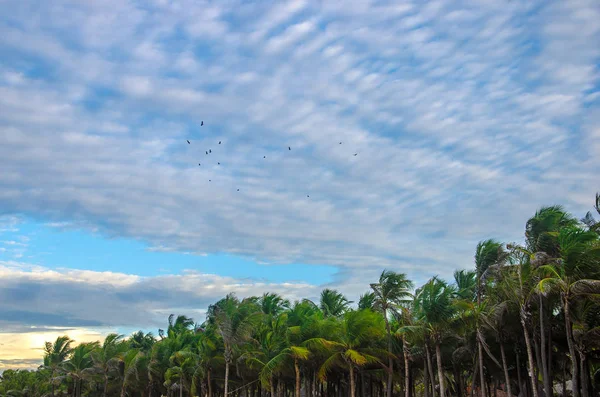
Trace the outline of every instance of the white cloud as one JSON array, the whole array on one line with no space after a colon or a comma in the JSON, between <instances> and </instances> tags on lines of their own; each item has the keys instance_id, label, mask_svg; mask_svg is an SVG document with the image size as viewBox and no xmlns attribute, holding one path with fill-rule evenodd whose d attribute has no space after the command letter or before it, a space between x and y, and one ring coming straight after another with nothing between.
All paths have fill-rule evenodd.
<instances>
[{"instance_id":1,"label":"white cloud","mask_svg":"<svg viewBox=\"0 0 600 397\"><path fill-rule=\"evenodd\" d=\"M484 238L519 239L526 219L542 204L562 203L579 216L592 204L599 151L592 114L599 112L593 94L598 91L598 3L591 1L546 4L479 2L357 2L352 6L333 3L289 2L271 8L233 3L159 2L147 7L120 1L37 4L45 19L31 19L29 5L10 0L0 22L0 50L8 55L0 73L0 187L0 206L5 213L23 213L57 225L68 222L113 236L133 237L148 242L154 249L201 253L226 252L275 263L314 263L338 266L348 289L365 270L374 276L384 267L404 270L419 281L437 272L448 277L454 268L470 265L476 241ZM83 274L68 275L79 281Z\"/></svg>"}]
</instances>

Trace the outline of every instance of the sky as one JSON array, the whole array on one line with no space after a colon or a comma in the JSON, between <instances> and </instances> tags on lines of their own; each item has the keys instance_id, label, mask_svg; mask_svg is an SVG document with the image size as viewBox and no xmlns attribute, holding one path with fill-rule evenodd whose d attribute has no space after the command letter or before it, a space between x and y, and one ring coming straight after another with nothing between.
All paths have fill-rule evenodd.
<instances>
[{"instance_id":1,"label":"sky","mask_svg":"<svg viewBox=\"0 0 600 397\"><path fill-rule=\"evenodd\" d=\"M337 288L356 301L384 269L404 272L418 284L435 274L450 279L454 270L472 266L475 245L481 240L521 241L527 218L543 205L560 204L580 218L592 208L600 163L600 11L598 1L322 1L73 0L3 0L0 5L0 369L34 367L40 363L42 342L66 333L79 342L99 339L108 333L164 328L169 314L186 314L201 323L208 305L231 291L242 297L272 291L292 299L317 298L323 287Z\"/></svg>"}]
</instances>

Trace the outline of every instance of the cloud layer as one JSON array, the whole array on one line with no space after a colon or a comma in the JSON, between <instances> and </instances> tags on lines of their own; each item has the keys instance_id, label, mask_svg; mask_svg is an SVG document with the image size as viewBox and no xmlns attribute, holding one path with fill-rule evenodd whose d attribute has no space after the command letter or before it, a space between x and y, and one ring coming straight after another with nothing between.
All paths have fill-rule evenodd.
<instances>
[{"instance_id":1,"label":"cloud layer","mask_svg":"<svg viewBox=\"0 0 600 397\"><path fill-rule=\"evenodd\" d=\"M335 265L340 268L339 285L349 291L361 292L383 267L405 271L419 281L433 274L449 275L454 268L469 266L476 241L485 238L520 239L525 219L543 204L562 203L579 216L586 212L598 187L600 99L598 60L600 56L600 7L596 1L545 2L443 1L358 1L353 4L301 1L271 3L175 1L157 0L143 4L132 1L8 1L0 6L0 83L0 213L26 215L49 222L65 222L109 235L139 239L161 249L206 253L225 252L273 262ZM158 311L170 310L185 298L196 309L204 306L230 286L245 292L266 287L194 273L145 279L132 275L95 274L88 279L85 271L3 270L7 283L1 292L39 309L50 295L58 305L43 325L79 323L88 326L142 322L150 300ZM29 321L11 305L2 305L0 316L24 324ZM92 316L73 302L101 306ZM289 286L267 286L275 290L287 290ZM128 309L113 309L128 301ZM213 285L208 292L197 285Z\"/></svg>"}]
</instances>

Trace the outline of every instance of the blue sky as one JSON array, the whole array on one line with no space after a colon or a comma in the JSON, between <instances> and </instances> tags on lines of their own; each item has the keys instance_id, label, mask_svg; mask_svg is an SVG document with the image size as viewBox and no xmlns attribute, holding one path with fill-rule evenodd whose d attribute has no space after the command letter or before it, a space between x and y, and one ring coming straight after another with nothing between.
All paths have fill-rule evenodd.
<instances>
[{"instance_id":1,"label":"blue sky","mask_svg":"<svg viewBox=\"0 0 600 397\"><path fill-rule=\"evenodd\" d=\"M32 365L40 360L34 348L64 331L82 340L98 338L112 330L153 329L163 326L169 313L185 313L201 321L207 305L232 290L242 296L274 291L291 298L316 297L324 286L337 288L356 300L384 268L405 272L419 284L434 275L450 278L454 269L470 267L476 242L490 237L509 242L522 240L525 221L539 206L559 203L580 217L592 207L600 158L600 8L598 1L383 1L319 2L306 0L271 2L173 0L29 1L8 0L0 4L0 333L7 342L0 346L0 367Z\"/></svg>"}]
</instances>

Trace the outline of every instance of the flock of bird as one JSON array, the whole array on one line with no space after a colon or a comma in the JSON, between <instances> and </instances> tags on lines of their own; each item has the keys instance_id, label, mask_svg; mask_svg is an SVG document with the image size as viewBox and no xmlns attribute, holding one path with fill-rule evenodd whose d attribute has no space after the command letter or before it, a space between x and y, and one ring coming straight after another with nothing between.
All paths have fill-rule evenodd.
<instances>
[{"instance_id":1,"label":"flock of bird","mask_svg":"<svg viewBox=\"0 0 600 397\"><path fill-rule=\"evenodd\" d=\"M212 153L212 149L207 149L209 150L205 151L205 155L213 154ZM186 141L188 145L191 145L191 141L188 139ZM200 126L204 126L204 122L202 120ZM288 146L288 151L291 151L291 146ZM222 141L218 141L218 144L221 145L222 143ZM358 154L359 153L354 153L354 156L357 156ZM310 195L307 194L307 198L310 198ZM263 159L266 159L266 155L265 156L264 154ZM342 145L342 143L340 140L339 145ZM220 165L220 162L217 162L217 165ZM201 166L201 163L198 163L198 166ZM240 190L238 187L237 191L239 192ZM209 179L209 183L210 182L213 180Z\"/></svg>"}]
</instances>

